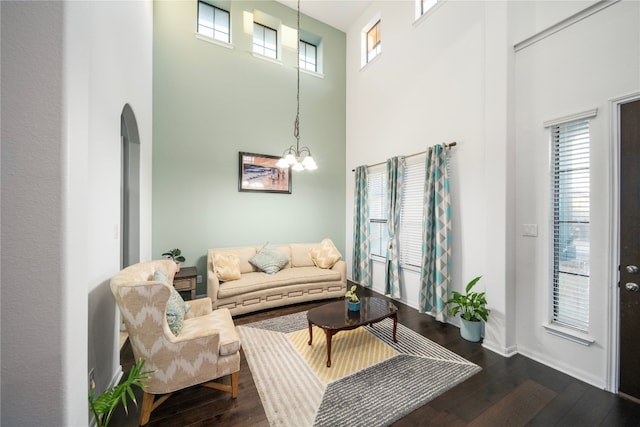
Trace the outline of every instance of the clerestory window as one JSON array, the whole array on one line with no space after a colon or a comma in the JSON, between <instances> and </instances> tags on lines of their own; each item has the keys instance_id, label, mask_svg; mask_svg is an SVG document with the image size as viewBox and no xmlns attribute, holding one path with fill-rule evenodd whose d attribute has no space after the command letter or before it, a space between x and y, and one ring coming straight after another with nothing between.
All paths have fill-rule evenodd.
<instances>
[{"instance_id":1,"label":"clerestory window","mask_svg":"<svg viewBox=\"0 0 640 427\"><path fill-rule=\"evenodd\" d=\"M229 12L220 8L214 6L202 1L198 1L198 25L197 32L203 35L223 42L230 43L230 16Z\"/></svg>"}]
</instances>

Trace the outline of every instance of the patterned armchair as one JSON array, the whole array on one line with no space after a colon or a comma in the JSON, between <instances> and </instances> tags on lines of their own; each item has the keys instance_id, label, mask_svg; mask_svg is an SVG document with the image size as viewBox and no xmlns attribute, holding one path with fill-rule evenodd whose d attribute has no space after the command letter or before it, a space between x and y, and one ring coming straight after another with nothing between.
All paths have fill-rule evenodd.
<instances>
[{"instance_id":1,"label":"patterned armchair","mask_svg":"<svg viewBox=\"0 0 640 427\"><path fill-rule=\"evenodd\" d=\"M176 337L170 329L165 316L173 288L165 282L154 280L154 273L159 272L172 281L177 268L172 260L157 260L132 265L119 272L111 280L110 285L126 327L135 358L145 360L145 370L153 371L143 388L144 393L140 413L140 425L147 425L152 411L169 398L172 392L197 384L231 393L233 398L237 398L240 363L240 340L229 311L225 308L213 311L210 298L205 298L186 302L190 307L184 318L182 329ZM227 375L231 375L231 384L210 381Z\"/></svg>"}]
</instances>

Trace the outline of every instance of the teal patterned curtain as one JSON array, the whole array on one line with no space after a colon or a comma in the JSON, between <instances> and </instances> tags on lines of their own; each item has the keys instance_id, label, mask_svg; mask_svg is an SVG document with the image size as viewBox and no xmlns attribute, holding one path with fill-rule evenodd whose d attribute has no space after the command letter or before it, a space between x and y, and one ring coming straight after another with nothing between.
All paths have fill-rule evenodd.
<instances>
[{"instance_id":1,"label":"teal patterned curtain","mask_svg":"<svg viewBox=\"0 0 640 427\"><path fill-rule=\"evenodd\" d=\"M399 244L401 205L401 199L404 171L405 161L404 157L398 156L387 160L386 164L387 174L387 207L388 219L387 221L389 238L386 256L385 285L385 294L395 299L401 298L400 291L399 258L400 254L399 249Z\"/></svg>"},{"instance_id":2,"label":"teal patterned curtain","mask_svg":"<svg viewBox=\"0 0 640 427\"><path fill-rule=\"evenodd\" d=\"M352 270L353 274L353 281L365 287L371 287L370 258L369 214L367 184L368 174L368 170L366 166L360 166L355 169L354 214Z\"/></svg>"},{"instance_id":3,"label":"teal patterned curtain","mask_svg":"<svg viewBox=\"0 0 640 427\"><path fill-rule=\"evenodd\" d=\"M428 148L425 165L426 175L425 179L424 202L423 237L421 279L419 305L420 312L431 312L438 321L446 322L446 314L444 305L451 279L450 274L450 243L451 217L447 163L446 146L437 146Z\"/></svg>"}]
</instances>

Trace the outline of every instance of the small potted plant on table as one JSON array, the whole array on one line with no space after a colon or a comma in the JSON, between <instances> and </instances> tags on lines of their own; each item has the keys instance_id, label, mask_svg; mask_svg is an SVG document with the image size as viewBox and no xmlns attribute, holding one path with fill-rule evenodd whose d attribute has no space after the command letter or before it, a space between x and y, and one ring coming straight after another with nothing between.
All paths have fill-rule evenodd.
<instances>
[{"instance_id":1,"label":"small potted plant on table","mask_svg":"<svg viewBox=\"0 0 640 427\"><path fill-rule=\"evenodd\" d=\"M345 293L345 297L348 298L348 310L351 311L359 311L360 309L360 305L361 303L356 293L357 287L357 285L353 285L350 289L350 290Z\"/></svg>"},{"instance_id":2,"label":"small potted plant on table","mask_svg":"<svg viewBox=\"0 0 640 427\"><path fill-rule=\"evenodd\" d=\"M181 250L177 248L170 250L162 254L162 256L166 256L167 258L172 260L176 263L177 267L177 271L180 271L180 264L185 261L185 257L181 255Z\"/></svg>"},{"instance_id":3,"label":"small potted plant on table","mask_svg":"<svg viewBox=\"0 0 640 427\"><path fill-rule=\"evenodd\" d=\"M482 276L478 276L468 283L465 290L465 294L455 291L452 292L452 297L444 303L449 307L449 314L454 316L460 312L460 332L462 337L469 341L476 342L480 342L483 322L487 321L489 313L485 296L485 292L470 292Z\"/></svg>"}]
</instances>

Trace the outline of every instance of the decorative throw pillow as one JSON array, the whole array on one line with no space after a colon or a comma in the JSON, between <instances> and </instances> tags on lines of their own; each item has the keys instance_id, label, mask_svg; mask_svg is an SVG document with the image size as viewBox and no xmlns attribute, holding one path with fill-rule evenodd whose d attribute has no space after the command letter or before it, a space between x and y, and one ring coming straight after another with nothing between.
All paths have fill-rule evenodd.
<instances>
[{"instance_id":1,"label":"decorative throw pillow","mask_svg":"<svg viewBox=\"0 0 640 427\"><path fill-rule=\"evenodd\" d=\"M257 268L268 274L274 274L281 270L289 261L287 256L273 247L267 246L268 243L259 250L257 254L250 258L249 262Z\"/></svg>"},{"instance_id":2,"label":"decorative throw pillow","mask_svg":"<svg viewBox=\"0 0 640 427\"><path fill-rule=\"evenodd\" d=\"M324 239L320 244L311 249L310 254L313 261L316 266L320 268L327 269L331 268L335 263L341 259L341 255L330 239Z\"/></svg>"},{"instance_id":3,"label":"decorative throw pillow","mask_svg":"<svg viewBox=\"0 0 640 427\"><path fill-rule=\"evenodd\" d=\"M230 253L216 253L214 256L214 269L216 275L220 281L224 281L237 280L241 278L240 265L240 259L236 254Z\"/></svg>"},{"instance_id":4,"label":"decorative throw pillow","mask_svg":"<svg viewBox=\"0 0 640 427\"><path fill-rule=\"evenodd\" d=\"M177 290L173 286L173 285L166 276L162 272L156 271L153 278L154 281L161 281L168 284L171 288L171 294L167 303L166 318L170 329L175 336L178 336L183 326L184 317L191 307L183 299Z\"/></svg>"}]
</instances>

